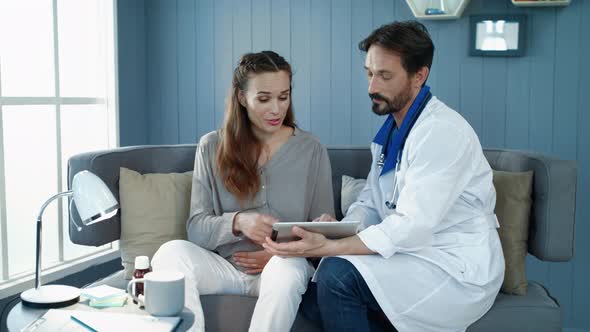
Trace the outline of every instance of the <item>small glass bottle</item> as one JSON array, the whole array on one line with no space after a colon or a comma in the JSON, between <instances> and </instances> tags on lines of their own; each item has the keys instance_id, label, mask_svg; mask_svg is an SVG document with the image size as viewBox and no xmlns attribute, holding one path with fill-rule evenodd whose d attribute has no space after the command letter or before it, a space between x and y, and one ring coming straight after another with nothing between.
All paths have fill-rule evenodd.
<instances>
[{"instance_id":1,"label":"small glass bottle","mask_svg":"<svg viewBox=\"0 0 590 332\"><path fill-rule=\"evenodd\" d=\"M133 275L133 279L139 279L143 278L146 273L151 272L151 269L148 256L137 256L135 259L135 269ZM133 293L135 296L144 295L144 283L140 282L133 285ZM134 303L137 304L137 301L133 300Z\"/></svg>"}]
</instances>

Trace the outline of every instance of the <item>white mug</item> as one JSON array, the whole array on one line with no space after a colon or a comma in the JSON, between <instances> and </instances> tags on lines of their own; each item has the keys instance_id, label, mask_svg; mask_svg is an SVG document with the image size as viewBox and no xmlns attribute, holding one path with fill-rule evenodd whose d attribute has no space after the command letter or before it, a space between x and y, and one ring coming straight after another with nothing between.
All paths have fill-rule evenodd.
<instances>
[{"instance_id":1,"label":"white mug","mask_svg":"<svg viewBox=\"0 0 590 332\"><path fill-rule=\"evenodd\" d=\"M143 278L131 280L128 284L127 291L137 302L145 306L146 311L152 315L157 316L176 316L183 310L185 302L185 281L184 276L181 272L173 271L153 271L145 274ZM144 282L144 295L135 296L132 292L132 286L138 282Z\"/></svg>"}]
</instances>

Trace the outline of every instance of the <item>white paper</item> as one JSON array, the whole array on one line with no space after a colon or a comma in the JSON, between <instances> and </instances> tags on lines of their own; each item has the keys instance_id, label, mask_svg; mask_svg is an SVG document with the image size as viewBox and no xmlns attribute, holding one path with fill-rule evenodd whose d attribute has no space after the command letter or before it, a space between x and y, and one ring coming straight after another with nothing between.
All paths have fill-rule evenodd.
<instances>
[{"instance_id":1,"label":"white paper","mask_svg":"<svg viewBox=\"0 0 590 332\"><path fill-rule=\"evenodd\" d=\"M52 309L51 309L41 317L20 331L23 332L75 332L104 331L136 331L171 332L178 326L181 321L180 317L156 317L149 315L144 315L96 311Z\"/></svg>"}]
</instances>

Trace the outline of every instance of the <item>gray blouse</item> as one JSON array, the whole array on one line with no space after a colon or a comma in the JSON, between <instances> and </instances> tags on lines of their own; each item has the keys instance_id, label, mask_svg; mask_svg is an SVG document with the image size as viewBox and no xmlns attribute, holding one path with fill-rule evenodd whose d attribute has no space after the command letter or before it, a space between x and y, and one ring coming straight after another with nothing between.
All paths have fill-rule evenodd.
<instances>
[{"instance_id":1,"label":"gray blouse","mask_svg":"<svg viewBox=\"0 0 590 332\"><path fill-rule=\"evenodd\" d=\"M214 251L229 261L239 270L246 270L234 264L232 254L239 251L251 251L264 250L261 246L254 243L244 236L235 236L232 231L232 223L237 212L248 210L271 215L282 221L310 221L324 213L334 214L334 208L331 173L331 168L327 152L317 139L310 134L296 128L292 136L280 147L266 164L259 169L261 176L261 187L254 199L241 206L233 194L229 193L226 189L216 167L216 151L220 139L218 131L210 132L201 138L196 152L192 188L190 213L187 225L188 240L204 248Z\"/></svg>"}]
</instances>

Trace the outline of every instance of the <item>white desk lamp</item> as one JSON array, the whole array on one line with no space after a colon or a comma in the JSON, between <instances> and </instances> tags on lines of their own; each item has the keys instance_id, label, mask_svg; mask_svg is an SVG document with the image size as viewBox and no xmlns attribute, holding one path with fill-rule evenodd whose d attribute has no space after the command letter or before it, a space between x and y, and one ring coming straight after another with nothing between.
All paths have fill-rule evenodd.
<instances>
[{"instance_id":1,"label":"white desk lamp","mask_svg":"<svg viewBox=\"0 0 590 332\"><path fill-rule=\"evenodd\" d=\"M41 273L41 263L42 215L45 209L54 199L67 196L74 196L70 203L70 217L71 213L72 202L75 202L80 217L84 225L90 225L103 220L108 219L116 214L119 207L117 202L113 195L103 181L94 174L88 171L81 171L74 176L72 186L72 190L57 194L48 199L42 206L37 219L36 248L36 259L35 288L30 289L21 293L21 298L23 305L35 308L57 308L66 306L79 302L80 290L75 287L63 285L41 285L40 275ZM78 231L82 230L72 217Z\"/></svg>"}]
</instances>

